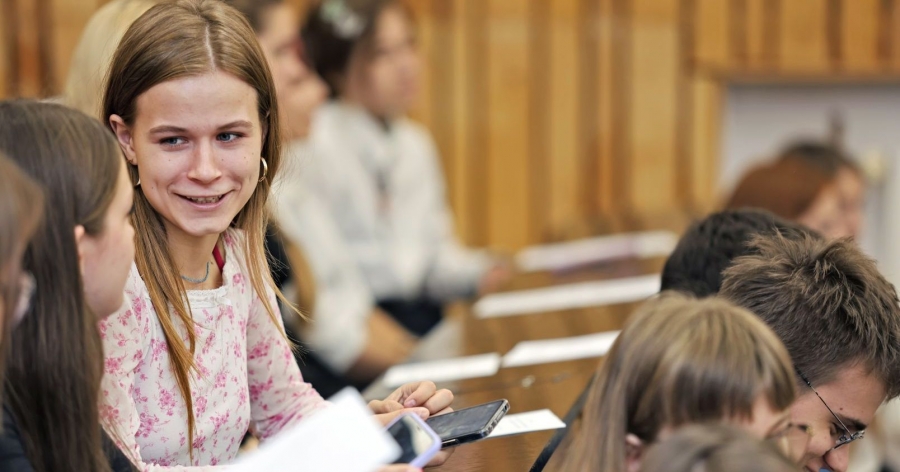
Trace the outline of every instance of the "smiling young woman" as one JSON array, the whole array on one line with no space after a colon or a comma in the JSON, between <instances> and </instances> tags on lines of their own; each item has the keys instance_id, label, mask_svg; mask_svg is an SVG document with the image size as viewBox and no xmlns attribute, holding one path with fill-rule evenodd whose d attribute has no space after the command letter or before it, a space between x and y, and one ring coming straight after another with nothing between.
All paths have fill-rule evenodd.
<instances>
[{"instance_id":1,"label":"smiling young woman","mask_svg":"<svg viewBox=\"0 0 900 472\"><path fill-rule=\"evenodd\" d=\"M269 192L281 166L282 134L273 78L252 29L238 11L217 0L179 0L151 8L128 29L114 56L103 101L103 114L124 152L135 191L136 258L126 288L126 306L101 325L106 356L102 418L105 427L123 439L122 448L136 457L143 471L217 466L233 459L248 427L265 440L327 405L302 378L285 335L263 246ZM448 409L453 395L428 383L406 385L384 401L371 405L377 413L393 414L404 407L420 407L422 417Z\"/></svg>"}]
</instances>

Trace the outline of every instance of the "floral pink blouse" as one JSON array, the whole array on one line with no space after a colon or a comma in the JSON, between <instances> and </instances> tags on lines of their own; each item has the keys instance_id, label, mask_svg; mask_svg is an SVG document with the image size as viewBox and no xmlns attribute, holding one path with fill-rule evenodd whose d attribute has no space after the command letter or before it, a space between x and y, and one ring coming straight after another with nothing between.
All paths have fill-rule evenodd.
<instances>
[{"instance_id":1,"label":"floral pink blouse","mask_svg":"<svg viewBox=\"0 0 900 472\"><path fill-rule=\"evenodd\" d=\"M188 298L196 325L195 362L199 373L192 377L191 388L196 424L193 445L193 462L189 455L186 408L170 366L170 358L161 325L152 306L146 286L133 264L125 292L125 304L119 312L102 321L100 326L105 352L105 375L102 383L101 416L104 424L126 454L141 461L138 465L144 471L171 470L217 470L216 465L227 463L236 457L241 441L251 424L264 440L327 404L309 384L304 383L291 351L281 333L282 327L273 323L247 277L238 231L229 230L224 236L226 255L222 286L214 290L188 291ZM277 307L274 291L266 290L271 306Z\"/></svg>"}]
</instances>

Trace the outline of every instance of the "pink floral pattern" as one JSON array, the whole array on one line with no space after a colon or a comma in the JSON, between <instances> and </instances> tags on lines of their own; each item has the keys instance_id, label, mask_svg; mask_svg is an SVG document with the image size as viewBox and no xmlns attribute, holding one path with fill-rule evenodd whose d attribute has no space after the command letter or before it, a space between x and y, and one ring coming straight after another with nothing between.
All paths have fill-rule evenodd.
<instances>
[{"instance_id":1,"label":"pink floral pattern","mask_svg":"<svg viewBox=\"0 0 900 472\"><path fill-rule=\"evenodd\" d=\"M264 440L327 404L309 384L305 384L282 332L284 327L274 324L249 282L237 231L228 230L224 239L227 257L223 277L223 286L213 290L187 292L196 328L195 360L198 371L192 376L191 387L196 423L192 461L188 447L186 408L170 366L170 359L161 325L152 306L146 286L133 264L126 288L126 302L119 312L100 322L106 356L105 375L102 384L101 417L104 425L128 455L139 460L139 469L146 471L171 470L216 470L236 457L241 440L250 426ZM272 307L278 307L271 288L266 294ZM182 326L183 340L187 333Z\"/></svg>"}]
</instances>

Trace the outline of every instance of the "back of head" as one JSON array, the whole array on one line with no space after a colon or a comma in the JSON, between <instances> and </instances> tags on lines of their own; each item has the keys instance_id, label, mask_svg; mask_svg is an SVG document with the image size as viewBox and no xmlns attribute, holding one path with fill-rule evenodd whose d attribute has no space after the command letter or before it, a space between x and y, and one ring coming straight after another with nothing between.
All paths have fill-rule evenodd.
<instances>
[{"instance_id":1,"label":"back of head","mask_svg":"<svg viewBox=\"0 0 900 472\"><path fill-rule=\"evenodd\" d=\"M672 436L650 450L642 461L640 472L796 472L799 468L779 451L773 443L759 439L735 427L722 424L709 424L687 426L675 432Z\"/></svg>"},{"instance_id":2,"label":"back of head","mask_svg":"<svg viewBox=\"0 0 900 472\"><path fill-rule=\"evenodd\" d=\"M113 54L120 40L132 22L160 0L113 0L96 11L88 22L73 52L64 92L64 103L91 116L99 116L101 97L104 82Z\"/></svg>"},{"instance_id":3,"label":"back of head","mask_svg":"<svg viewBox=\"0 0 900 472\"><path fill-rule=\"evenodd\" d=\"M2 343L0 350L0 380L3 380L2 372L5 355L9 340L9 332L16 322L14 315L19 300L21 263L22 256L27 244L40 222L43 211L43 193L40 187L20 169L15 163L0 152L0 320Z\"/></svg>"},{"instance_id":4,"label":"back of head","mask_svg":"<svg viewBox=\"0 0 900 472\"><path fill-rule=\"evenodd\" d=\"M301 32L310 60L319 76L323 78L329 87L332 98L341 95L341 84L353 54L359 51L360 46L364 47L371 41L374 34L377 18L389 6L398 4L398 0L321 0L311 8Z\"/></svg>"},{"instance_id":5,"label":"back of head","mask_svg":"<svg viewBox=\"0 0 900 472\"><path fill-rule=\"evenodd\" d=\"M721 295L758 315L778 335L789 351L794 364L815 386L830 382L840 369L849 365L860 364L872 370L876 378L884 384L889 399L900 395L900 309L894 287L879 273L874 262L849 240L826 241L809 237L796 240L777 236L768 238L758 237L752 242L757 254L741 257L725 272Z\"/></svg>"},{"instance_id":6,"label":"back of head","mask_svg":"<svg viewBox=\"0 0 900 472\"><path fill-rule=\"evenodd\" d=\"M701 297L717 294L721 287L722 273L731 263L737 257L751 253L749 242L757 234L771 235L779 233L789 238L795 238L807 234L812 234L812 231L794 223L782 219L766 211L751 209L738 209L715 213L694 224L684 233L675 249L666 261L662 274L662 290L675 290Z\"/></svg>"},{"instance_id":7,"label":"back of head","mask_svg":"<svg viewBox=\"0 0 900 472\"><path fill-rule=\"evenodd\" d=\"M782 218L795 221L808 210L821 192L834 183L834 176L822 171L819 167L810 164L803 160L782 160L765 164L752 169L746 173L738 184L726 205L726 209L736 209L748 207L767 210Z\"/></svg>"},{"instance_id":8,"label":"back of head","mask_svg":"<svg viewBox=\"0 0 900 472\"><path fill-rule=\"evenodd\" d=\"M667 293L645 303L629 320L601 365L586 407L583 430L567 470L594 470L602 472L625 471L625 438L630 433L646 444L655 442L663 427L678 427L685 424L733 419L751 419L754 403L760 398L767 400L774 411L783 411L795 399L795 385L787 352L772 332L754 315L723 300L715 298L696 300L674 293Z\"/></svg>"},{"instance_id":9,"label":"back of head","mask_svg":"<svg viewBox=\"0 0 900 472\"><path fill-rule=\"evenodd\" d=\"M77 225L83 225L87 234L98 235L103 231L104 217L115 193L122 161L121 153L111 133L98 121L80 112L60 105L30 101L0 101L0 149L47 191L43 223L29 244L24 258L24 268L33 274L38 287L30 311L16 328L11 341L5 391L24 441L27 454L35 471L109 470L100 446L99 428L85 427L98 423L98 395L103 359L96 317L89 313L85 300L74 230Z\"/></svg>"},{"instance_id":10,"label":"back of head","mask_svg":"<svg viewBox=\"0 0 900 472\"><path fill-rule=\"evenodd\" d=\"M835 146L826 143L821 141L811 140L800 140L787 145L780 153L778 159L789 161L802 161L809 165L815 166L829 176L834 176L837 172L843 168L852 170L862 177L862 172L857 163L844 152Z\"/></svg>"}]
</instances>

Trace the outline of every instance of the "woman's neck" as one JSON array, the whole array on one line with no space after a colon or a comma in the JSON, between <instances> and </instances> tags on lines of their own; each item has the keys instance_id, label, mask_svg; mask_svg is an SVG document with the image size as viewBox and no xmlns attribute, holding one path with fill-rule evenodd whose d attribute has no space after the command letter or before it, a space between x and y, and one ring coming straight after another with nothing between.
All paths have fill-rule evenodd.
<instances>
[{"instance_id":1,"label":"woman's neck","mask_svg":"<svg viewBox=\"0 0 900 472\"><path fill-rule=\"evenodd\" d=\"M221 274L212 256L215 247L219 240L220 234L215 234L200 236L196 236L188 234L173 225L167 225L167 230L169 250L179 276L182 278L187 289L194 290L212 289L220 286L222 282ZM188 278L204 281L199 283L194 283L184 278Z\"/></svg>"}]
</instances>

